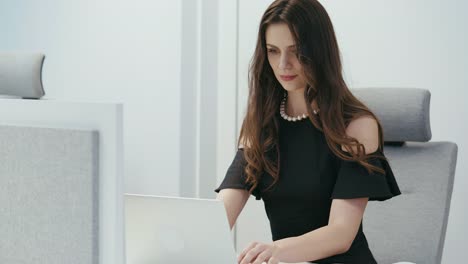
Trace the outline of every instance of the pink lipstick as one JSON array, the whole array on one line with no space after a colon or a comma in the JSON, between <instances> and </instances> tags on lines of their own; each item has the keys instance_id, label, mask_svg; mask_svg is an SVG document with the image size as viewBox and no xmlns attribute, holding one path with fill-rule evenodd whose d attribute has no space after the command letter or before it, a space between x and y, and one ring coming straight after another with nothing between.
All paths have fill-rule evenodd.
<instances>
[{"instance_id":1,"label":"pink lipstick","mask_svg":"<svg viewBox=\"0 0 468 264\"><path fill-rule=\"evenodd\" d=\"M290 81L296 78L298 76L296 75L280 75L280 78L284 81Z\"/></svg>"}]
</instances>

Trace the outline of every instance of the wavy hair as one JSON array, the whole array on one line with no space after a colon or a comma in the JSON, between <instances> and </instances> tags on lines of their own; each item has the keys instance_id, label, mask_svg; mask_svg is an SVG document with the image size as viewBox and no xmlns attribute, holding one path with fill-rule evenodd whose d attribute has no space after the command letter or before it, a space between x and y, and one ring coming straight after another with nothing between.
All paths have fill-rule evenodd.
<instances>
[{"instance_id":1,"label":"wavy hair","mask_svg":"<svg viewBox=\"0 0 468 264\"><path fill-rule=\"evenodd\" d=\"M370 172L374 171L385 173L382 169L372 165L368 162L368 158L375 158L386 159L383 155L365 153L365 147L354 138L347 136L346 128L351 121L362 116L371 116L377 121L379 133L379 150L383 151L383 134L381 125L377 117L360 101L351 93L342 76L342 67L339 49L332 23L324 7L316 0L276 0L267 9L261 19L255 51L249 66L249 90L247 112L242 124L238 141L238 147L243 146L246 163L245 172L247 176L246 182L251 185L250 193L256 188L264 172L268 173L273 179L271 187L279 180L279 164L278 121L275 115L278 110L285 91L276 78L268 61L267 55L265 34L268 26L277 23L284 23L288 25L297 46L297 56L304 70L307 86L304 92L309 118L313 125L323 132L328 146L335 155L343 160L356 161L365 167ZM320 110L318 115L312 114L312 103L315 98ZM275 151L276 155L267 155L270 151ZM341 145L345 148L347 153L342 150Z\"/></svg>"}]
</instances>

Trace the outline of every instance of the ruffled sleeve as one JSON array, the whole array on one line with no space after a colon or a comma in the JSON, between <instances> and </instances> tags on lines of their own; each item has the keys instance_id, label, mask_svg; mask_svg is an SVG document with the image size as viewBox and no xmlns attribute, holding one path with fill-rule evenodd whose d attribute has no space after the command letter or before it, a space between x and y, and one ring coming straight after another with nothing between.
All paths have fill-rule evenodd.
<instances>
[{"instance_id":1,"label":"ruffled sleeve","mask_svg":"<svg viewBox=\"0 0 468 264\"><path fill-rule=\"evenodd\" d=\"M223 189L230 189L228 188L237 189L244 189L249 191L252 185L245 182L247 177L245 171L245 167L247 163L245 159L243 149L238 149L238 150L231 164L228 169L224 179L218 188L213 191L218 193ZM258 187L253 190L252 195L255 196L256 200L260 200L261 198L260 192Z\"/></svg>"},{"instance_id":2,"label":"ruffled sleeve","mask_svg":"<svg viewBox=\"0 0 468 264\"><path fill-rule=\"evenodd\" d=\"M385 174L377 172L369 173L365 167L355 161L347 161L339 159L339 166L336 180L334 188L332 192L331 199L346 199L368 197L370 201L374 200L383 201L401 194L400 190L397 183L392 170L388 161L377 158L369 158L369 163L384 170ZM380 154L384 156L382 151L379 150L370 154Z\"/></svg>"}]
</instances>

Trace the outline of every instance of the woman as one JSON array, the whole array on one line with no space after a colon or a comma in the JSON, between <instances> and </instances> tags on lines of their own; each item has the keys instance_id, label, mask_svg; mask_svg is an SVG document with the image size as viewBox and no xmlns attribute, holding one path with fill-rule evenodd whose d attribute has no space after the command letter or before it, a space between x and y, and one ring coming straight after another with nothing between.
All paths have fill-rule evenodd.
<instances>
[{"instance_id":1,"label":"woman","mask_svg":"<svg viewBox=\"0 0 468 264\"><path fill-rule=\"evenodd\" d=\"M240 254L238 260L240 264L255 263L303 262L310 261L316 263L376 263L362 229L362 216L369 200L385 200L401 194L383 150L383 134L381 125L375 115L362 103L351 94L343 79L339 50L331 21L324 8L315 0L276 0L268 7L261 20L256 47L249 74L249 93L247 113L243 122L239 138L239 149L221 185L217 190L219 199L224 201L231 229L251 194L264 201L274 243L253 242Z\"/></svg>"}]
</instances>

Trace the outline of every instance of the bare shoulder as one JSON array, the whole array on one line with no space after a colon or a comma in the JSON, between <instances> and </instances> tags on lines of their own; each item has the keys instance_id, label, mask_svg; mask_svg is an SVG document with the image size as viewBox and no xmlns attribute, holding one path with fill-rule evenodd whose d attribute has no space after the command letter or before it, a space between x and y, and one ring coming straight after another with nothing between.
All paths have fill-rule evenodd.
<instances>
[{"instance_id":1,"label":"bare shoulder","mask_svg":"<svg viewBox=\"0 0 468 264\"><path fill-rule=\"evenodd\" d=\"M349 136L354 138L364 145L367 154L376 151L379 146L379 136L378 125L377 120L370 116L362 116L355 119L350 122L346 129L346 134Z\"/></svg>"}]
</instances>

